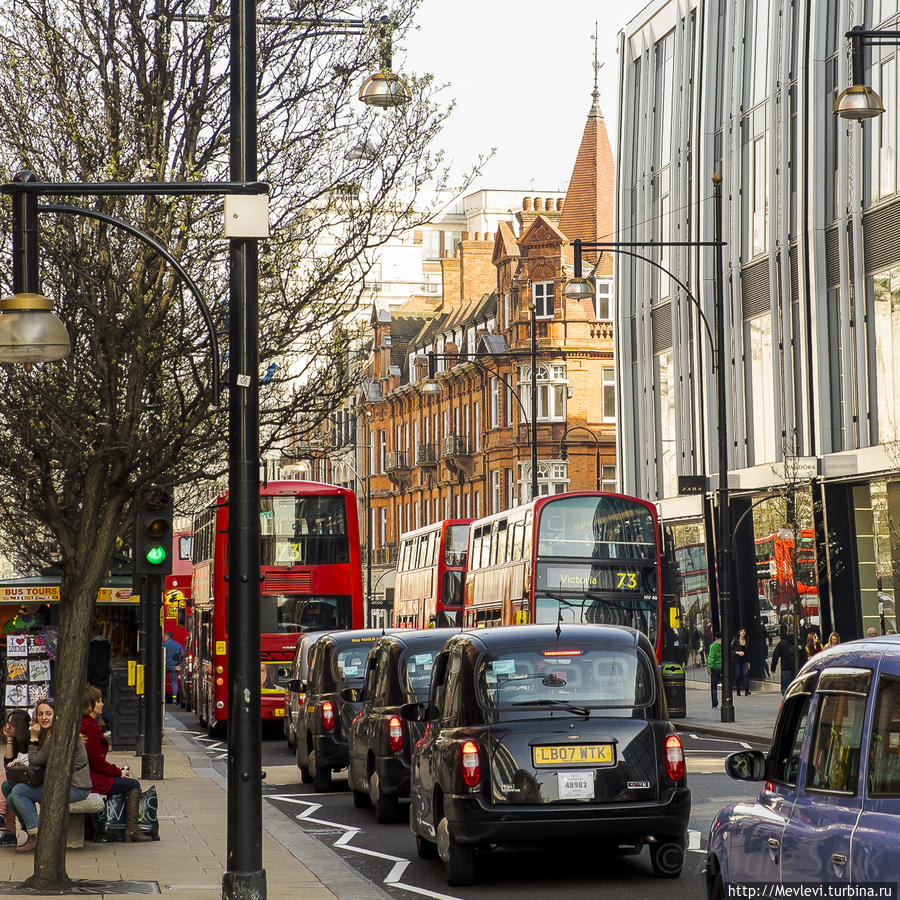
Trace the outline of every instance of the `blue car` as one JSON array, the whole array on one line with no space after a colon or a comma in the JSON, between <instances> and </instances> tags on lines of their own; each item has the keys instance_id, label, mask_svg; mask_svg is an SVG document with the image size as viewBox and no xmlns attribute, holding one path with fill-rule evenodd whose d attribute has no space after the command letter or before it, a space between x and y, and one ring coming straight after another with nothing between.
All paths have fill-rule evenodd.
<instances>
[{"instance_id":1,"label":"blue car","mask_svg":"<svg viewBox=\"0 0 900 900\"><path fill-rule=\"evenodd\" d=\"M898 882L900 842L900 636L894 635L843 644L817 654L801 670L784 697L768 754L751 750L730 754L725 769L733 779L765 782L756 802L736 802L721 809L711 824L704 876L707 898L722 898L725 884L779 882L829 883Z\"/></svg>"}]
</instances>

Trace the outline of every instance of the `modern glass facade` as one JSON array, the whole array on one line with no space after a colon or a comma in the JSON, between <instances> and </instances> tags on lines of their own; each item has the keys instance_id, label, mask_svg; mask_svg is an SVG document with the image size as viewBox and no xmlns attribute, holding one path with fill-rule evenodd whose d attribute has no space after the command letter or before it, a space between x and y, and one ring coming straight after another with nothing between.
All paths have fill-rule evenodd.
<instances>
[{"instance_id":1,"label":"modern glass facade","mask_svg":"<svg viewBox=\"0 0 900 900\"><path fill-rule=\"evenodd\" d=\"M703 542L706 558L714 559L714 536L707 534L717 477L719 415L724 414L733 524L746 512L746 520L732 536L735 620L748 626L771 609L855 638L874 620L882 627L879 605L893 610L894 561L900 546L900 503L891 502L900 479L900 210L900 48L887 45L866 49L866 79L882 95L887 114L863 125L837 119L831 108L848 81L846 32L854 25L900 31L899 0L707 0L674 0L642 12L619 34L620 87L616 233L649 246L641 252L675 276L631 256L618 257L614 302L618 361L619 463L623 491L655 500L673 536L672 559ZM722 175L725 346L711 347L716 275L712 248L650 247L651 241L709 241L713 239L712 174ZM686 516L677 487L681 475L709 475L707 503ZM727 373L725 397L717 396L713 365L717 350ZM690 620L704 616L681 594L682 611ZM685 569L673 561L675 582L684 590ZM710 619L717 620L715 592L711 591ZM764 497L780 490L778 503Z\"/></svg>"}]
</instances>

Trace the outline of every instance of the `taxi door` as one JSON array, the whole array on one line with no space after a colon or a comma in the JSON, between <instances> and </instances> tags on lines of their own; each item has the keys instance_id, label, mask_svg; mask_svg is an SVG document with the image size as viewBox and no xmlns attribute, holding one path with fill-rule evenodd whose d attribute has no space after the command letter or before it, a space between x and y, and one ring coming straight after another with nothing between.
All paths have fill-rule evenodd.
<instances>
[{"instance_id":1,"label":"taxi door","mask_svg":"<svg viewBox=\"0 0 900 900\"><path fill-rule=\"evenodd\" d=\"M874 710L871 728L867 728L868 736L868 748L865 757L868 768L864 782L865 788L862 811L851 839L851 877L854 882L895 882L897 877L897 850L900 845L900 656L886 653L882 659L875 694Z\"/></svg>"},{"instance_id":2,"label":"taxi door","mask_svg":"<svg viewBox=\"0 0 900 900\"><path fill-rule=\"evenodd\" d=\"M850 852L851 838L861 812L863 787L861 757L869 688L873 672L867 668L835 666L823 669L816 688L811 735L800 770L797 796L784 831L781 850L782 880L842 883L850 882Z\"/></svg>"}]
</instances>

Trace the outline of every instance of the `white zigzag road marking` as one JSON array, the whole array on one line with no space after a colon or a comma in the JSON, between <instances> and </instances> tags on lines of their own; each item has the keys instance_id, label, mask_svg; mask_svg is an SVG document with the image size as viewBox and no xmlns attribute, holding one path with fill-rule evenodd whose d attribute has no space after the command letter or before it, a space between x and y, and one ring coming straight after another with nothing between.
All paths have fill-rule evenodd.
<instances>
[{"instance_id":1,"label":"white zigzag road marking","mask_svg":"<svg viewBox=\"0 0 900 900\"><path fill-rule=\"evenodd\" d=\"M454 896L436 892L405 883L401 879L411 860L365 848L354 846L350 843L363 829L324 819L314 817L313 813L317 812L324 805L303 799L296 795L268 794L265 798L306 806L305 810L294 817L299 821L317 824L335 828L345 832L335 841L333 846L364 855L394 863L390 871L384 879L384 884L436 900L459 900Z\"/></svg>"}]
</instances>

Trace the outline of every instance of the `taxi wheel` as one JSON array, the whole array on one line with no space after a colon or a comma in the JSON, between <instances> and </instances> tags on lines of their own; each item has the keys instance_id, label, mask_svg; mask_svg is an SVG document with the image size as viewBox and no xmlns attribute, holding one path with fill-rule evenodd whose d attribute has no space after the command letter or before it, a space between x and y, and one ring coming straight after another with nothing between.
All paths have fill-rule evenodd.
<instances>
[{"instance_id":1,"label":"taxi wheel","mask_svg":"<svg viewBox=\"0 0 900 900\"><path fill-rule=\"evenodd\" d=\"M714 877L710 886L709 895L710 900L723 900L724 896L724 887L721 872L716 872Z\"/></svg>"},{"instance_id":2,"label":"taxi wheel","mask_svg":"<svg viewBox=\"0 0 900 900\"><path fill-rule=\"evenodd\" d=\"M651 863L655 877L674 878L680 877L683 865L685 852L683 840L663 837L658 840L649 844Z\"/></svg>"},{"instance_id":3,"label":"taxi wheel","mask_svg":"<svg viewBox=\"0 0 900 900\"><path fill-rule=\"evenodd\" d=\"M380 780L377 772L372 772L369 779L369 798L374 809L376 821L382 824L389 824L397 821L400 816L400 809L399 798L395 795L384 795L380 790Z\"/></svg>"},{"instance_id":4,"label":"taxi wheel","mask_svg":"<svg viewBox=\"0 0 900 900\"><path fill-rule=\"evenodd\" d=\"M308 766L300 761L300 755L299 744L297 744L296 751L297 765L299 769L302 783L307 784L312 783L312 776Z\"/></svg>"},{"instance_id":5,"label":"taxi wheel","mask_svg":"<svg viewBox=\"0 0 900 900\"><path fill-rule=\"evenodd\" d=\"M309 771L312 776L312 781L317 792L329 792L332 788L332 773L329 768L319 766L317 762L317 755L314 749L309 753L308 762Z\"/></svg>"},{"instance_id":6,"label":"taxi wheel","mask_svg":"<svg viewBox=\"0 0 900 900\"><path fill-rule=\"evenodd\" d=\"M475 874L475 855L473 846L457 842L450 833L448 821L445 816L440 822L437 829L438 847L439 854L444 863L447 884L451 886L464 886L474 884L476 879Z\"/></svg>"},{"instance_id":7,"label":"taxi wheel","mask_svg":"<svg viewBox=\"0 0 900 900\"><path fill-rule=\"evenodd\" d=\"M369 796L366 792L352 789L352 796L353 806L358 809L365 808L369 808L371 805L371 801Z\"/></svg>"},{"instance_id":8,"label":"taxi wheel","mask_svg":"<svg viewBox=\"0 0 900 900\"><path fill-rule=\"evenodd\" d=\"M417 834L415 835L416 847L416 851L419 858L424 859L434 859L438 857L437 845Z\"/></svg>"}]
</instances>

